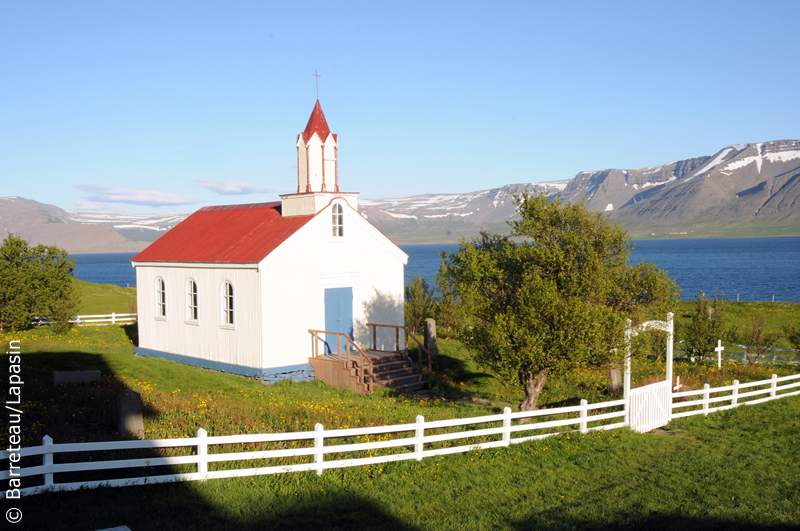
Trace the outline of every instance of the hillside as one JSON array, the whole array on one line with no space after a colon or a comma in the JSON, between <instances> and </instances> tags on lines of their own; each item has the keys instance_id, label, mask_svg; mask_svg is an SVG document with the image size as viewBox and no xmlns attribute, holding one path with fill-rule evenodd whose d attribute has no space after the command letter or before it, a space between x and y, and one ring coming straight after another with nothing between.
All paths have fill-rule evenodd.
<instances>
[{"instance_id":1,"label":"hillside","mask_svg":"<svg viewBox=\"0 0 800 531\"><path fill-rule=\"evenodd\" d=\"M87 253L99 253L132 252L141 250L188 215L182 213L130 214L106 212L69 212L58 207L19 197L0 197L0 230L4 233L20 234L22 238L34 244L57 245L74 254Z\"/></svg>"},{"instance_id":2,"label":"hillside","mask_svg":"<svg viewBox=\"0 0 800 531\"><path fill-rule=\"evenodd\" d=\"M728 146L713 155L690 158L656 166L636 169L610 169L581 172L570 180L508 185L493 189L457 194L429 194L387 199L359 199L361 213L392 239L400 244L457 242L460 238L476 236L481 228L495 232L509 232L507 222L516 216L512 193L526 190L533 194L561 195L562 199L571 202L583 201L591 210L607 212L636 238L685 237L800 236L800 140L781 140L769 142ZM0 227L35 243L56 244L73 253L138 251L186 217L188 213L133 214L108 212L75 212L17 197L0 198Z\"/></svg>"}]
</instances>

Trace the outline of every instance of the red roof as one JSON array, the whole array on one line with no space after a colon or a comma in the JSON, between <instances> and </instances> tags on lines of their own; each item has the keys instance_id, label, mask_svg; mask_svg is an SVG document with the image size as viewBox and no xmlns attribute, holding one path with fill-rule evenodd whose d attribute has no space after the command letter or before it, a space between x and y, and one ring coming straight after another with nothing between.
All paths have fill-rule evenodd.
<instances>
[{"instance_id":1,"label":"red roof","mask_svg":"<svg viewBox=\"0 0 800 531\"><path fill-rule=\"evenodd\" d=\"M289 237L311 220L314 216L281 217L281 202L205 207L195 212L130 260L136 262L240 263L257 263L267 256Z\"/></svg>"},{"instance_id":2,"label":"red roof","mask_svg":"<svg viewBox=\"0 0 800 531\"><path fill-rule=\"evenodd\" d=\"M304 131L302 134L306 143L308 142L314 133L318 134L323 143L331 133L320 105L319 100L317 100L311 115Z\"/></svg>"}]
</instances>

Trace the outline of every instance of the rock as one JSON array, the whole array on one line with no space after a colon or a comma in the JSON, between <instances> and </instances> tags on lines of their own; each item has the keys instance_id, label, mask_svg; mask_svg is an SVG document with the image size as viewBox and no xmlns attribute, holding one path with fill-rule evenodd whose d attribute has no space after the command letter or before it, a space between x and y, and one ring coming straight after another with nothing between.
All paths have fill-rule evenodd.
<instances>
[{"instance_id":1,"label":"rock","mask_svg":"<svg viewBox=\"0 0 800 531\"><path fill-rule=\"evenodd\" d=\"M437 356L438 354L436 327L435 319L429 318L425 320L424 335L424 346L429 352L430 350L432 356Z\"/></svg>"},{"instance_id":2,"label":"rock","mask_svg":"<svg viewBox=\"0 0 800 531\"><path fill-rule=\"evenodd\" d=\"M118 408L118 432L120 436L128 436L140 439L144 438L141 395L130 389L118 396L117 402Z\"/></svg>"},{"instance_id":3,"label":"rock","mask_svg":"<svg viewBox=\"0 0 800 531\"><path fill-rule=\"evenodd\" d=\"M74 371L53 371L53 386L56 387L63 384L78 384L89 383L93 381L99 381L101 378L101 370L76 370Z\"/></svg>"},{"instance_id":4,"label":"rock","mask_svg":"<svg viewBox=\"0 0 800 531\"><path fill-rule=\"evenodd\" d=\"M608 383L607 385L609 394L613 394L621 392L623 389L623 385L620 370L619 368L611 368L608 373Z\"/></svg>"}]
</instances>

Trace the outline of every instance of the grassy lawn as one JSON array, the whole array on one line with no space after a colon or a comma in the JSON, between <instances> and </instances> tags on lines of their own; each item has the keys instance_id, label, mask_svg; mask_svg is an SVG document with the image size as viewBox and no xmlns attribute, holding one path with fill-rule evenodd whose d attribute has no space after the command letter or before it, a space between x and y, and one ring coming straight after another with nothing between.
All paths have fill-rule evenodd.
<instances>
[{"instance_id":1,"label":"grassy lawn","mask_svg":"<svg viewBox=\"0 0 800 531\"><path fill-rule=\"evenodd\" d=\"M765 315L765 329L767 333L772 333L778 336L776 346L782 348L792 348L784 335L784 326L800 323L800 304L783 302L735 302L725 301L726 316L728 324L743 330L749 329L753 318L757 318L761 315ZM696 301L684 301L679 304L678 310L675 312L676 324L679 330L682 323L688 324L695 312Z\"/></svg>"},{"instance_id":2,"label":"grassy lawn","mask_svg":"<svg viewBox=\"0 0 800 531\"><path fill-rule=\"evenodd\" d=\"M98 284L83 281L73 278L73 286L81 301L77 312L82 315L103 315L112 313L136 313L136 288L124 288L110 284Z\"/></svg>"},{"instance_id":3,"label":"grassy lawn","mask_svg":"<svg viewBox=\"0 0 800 531\"><path fill-rule=\"evenodd\" d=\"M487 450L410 462L328 471L319 477L312 473L212 481L46 494L26 497L18 505L29 529L99 529L123 524L137 530L237 529L395 529L412 530L511 529L796 529L800 524L800 451L796 436L800 427L800 398L790 398L761 405L673 422L666 431L641 435L626 430L555 437L498 450Z\"/></svg>"},{"instance_id":4,"label":"grassy lawn","mask_svg":"<svg viewBox=\"0 0 800 531\"><path fill-rule=\"evenodd\" d=\"M488 450L425 460L328 471L319 478L313 473L47 494L26 497L19 503L27 529L100 529L124 524L134 529L453 529L740 528L786 529L800 527L800 399L795 397L757 406L675 421L665 431L642 435L625 430L582 435L574 433L497 450ZM501 410L504 401L516 407L522 394L504 386L475 366L458 341L441 341L432 395L448 397L448 401L382 393L365 397L317 383L263 385L245 378L133 355L134 327L75 327L65 336L54 336L45 328L0 336L3 345L14 336L22 341L24 379L24 445L38 444L45 433L58 442L116 439L116 396L128 387L143 394L147 438L192 436L200 426L213 435L308 430L318 421L330 428L412 422L418 413L432 419L476 416ZM677 363L675 373L691 388L768 378L770 373L791 374L798 369L728 364L721 372L708 365ZM572 404L584 397L591 402L616 398L606 394L604 373L586 370L571 381L550 381L541 397L544 408ZM103 373L103 381L92 385L52 388L52 370L96 367ZM641 358L634 363L634 385L663 375L663 361ZM4 430L0 444L9 443Z\"/></svg>"}]
</instances>

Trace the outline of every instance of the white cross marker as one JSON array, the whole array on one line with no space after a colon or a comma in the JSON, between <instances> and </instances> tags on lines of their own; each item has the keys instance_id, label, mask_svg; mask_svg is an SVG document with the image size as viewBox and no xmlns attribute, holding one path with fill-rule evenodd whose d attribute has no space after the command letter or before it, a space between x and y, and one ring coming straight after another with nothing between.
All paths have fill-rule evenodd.
<instances>
[{"instance_id":1,"label":"white cross marker","mask_svg":"<svg viewBox=\"0 0 800 531\"><path fill-rule=\"evenodd\" d=\"M721 355L723 350L724 352L724 348L721 343L721 340L718 340L718 345L714 350L717 352L718 356L718 369L721 369Z\"/></svg>"},{"instance_id":2,"label":"white cross marker","mask_svg":"<svg viewBox=\"0 0 800 531\"><path fill-rule=\"evenodd\" d=\"M673 387L674 391L679 391L679 390L682 386L682 384L680 384L680 378L678 375L677 380L677 385Z\"/></svg>"}]
</instances>

